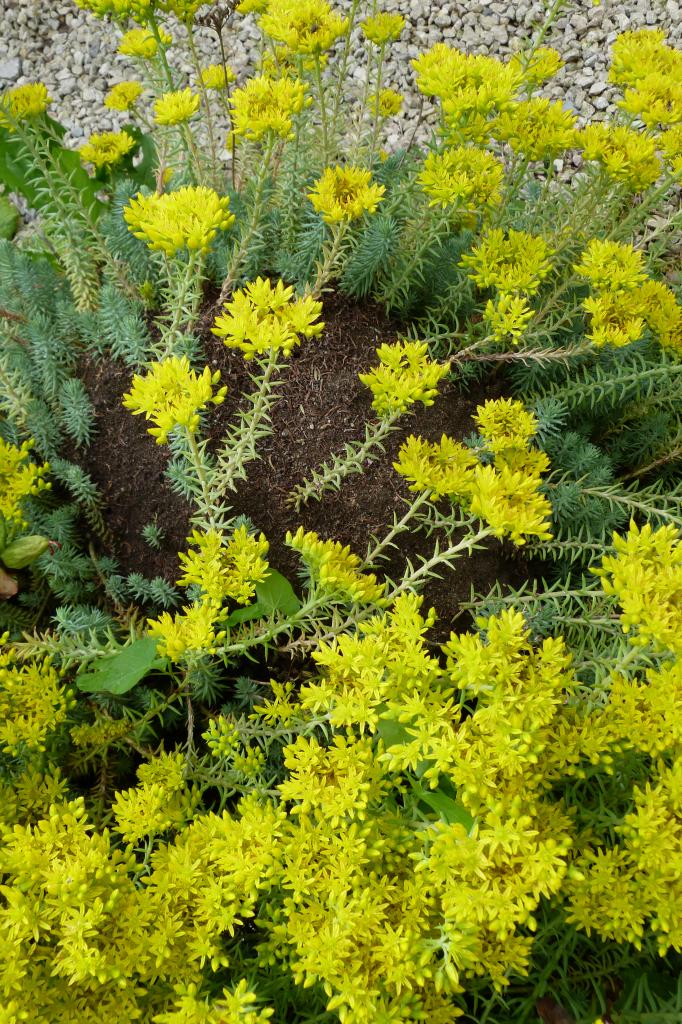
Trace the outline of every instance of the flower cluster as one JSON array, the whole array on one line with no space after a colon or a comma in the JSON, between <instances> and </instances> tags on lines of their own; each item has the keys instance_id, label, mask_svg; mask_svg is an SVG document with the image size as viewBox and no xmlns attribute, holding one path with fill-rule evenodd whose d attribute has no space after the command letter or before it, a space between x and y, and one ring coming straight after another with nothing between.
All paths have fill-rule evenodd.
<instances>
[{"instance_id":1,"label":"flower cluster","mask_svg":"<svg viewBox=\"0 0 682 1024\"><path fill-rule=\"evenodd\" d=\"M248 80L243 88L234 91L231 101L233 134L255 142L270 133L281 138L289 138L293 136L293 117L300 113L306 104L306 87L303 82L284 77L274 78L268 75L261 75Z\"/></svg>"},{"instance_id":2,"label":"flower cluster","mask_svg":"<svg viewBox=\"0 0 682 1024\"><path fill-rule=\"evenodd\" d=\"M211 602L201 602L182 607L182 611L173 615L164 611L157 620L148 620L148 635L158 639L157 650L161 656L166 656L176 663L194 655L213 654L226 635L225 630L216 630L216 622L220 610Z\"/></svg>"},{"instance_id":3,"label":"flower cluster","mask_svg":"<svg viewBox=\"0 0 682 1024\"><path fill-rule=\"evenodd\" d=\"M51 102L46 86L41 83L29 83L4 92L0 97L0 127L7 127L12 128L12 123L33 120L45 113Z\"/></svg>"},{"instance_id":4,"label":"flower cluster","mask_svg":"<svg viewBox=\"0 0 682 1024\"><path fill-rule=\"evenodd\" d=\"M623 630L634 644L652 645L682 655L682 544L674 527L669 524L654 531L649 523L640 528L632 521L627 536L614 535L613 541L616 554L603 557L600 569L593 570L600 577L605 593L615 596L622 609L620 617Z\"/></svg>"},{"instance_id":5,"label":"flower cluster","mask_svg":"<svg viewBox=\"0 0 682 1024\"><path fill-rule=\"evenodd\" d=\"M563 61L559 53L553 48L540 46L534 49L530 54L515 54L510 58L510 63L520 74L527 88L534 89L543 84L549 79L555 76L564 65Z\"/></svg>"},{"instance_id":6,"label":"flower cluster","mask_svg":"<svg viewBox=\"0 0 682 1024\"><path fill-rule=\"evenodd\" d=\"M47 739L64 721L72 702L70 692L62 686L56 671L48 660L18 663L12 650L0 655L0 748L16 757L20 752L24 755L44 751ZM7 635L0 637L0 644L7 642Z\"/></svg>"},{"instance_id":7,"label":"flower cluster","mask_svg":"<svg viewBox=\"0 0 682 1024\"><path fill-rule=\"evenodd\" d=\"M542 236L511 229L506 233L501 229L496 228L487 231L480 243L461 258L461 265L469 268L469 275L480 288L494 287L501 293L531 297L538 291L543 281L552 271L552 249Z\"/></svg>"},{"instance_id":8,"label":"flower cluster","mask_svg":"<svg viewBox=\"0 0 682 1024\"><path fill-rule=\"evenodd\" d=\"M135 80L118 83L111 88L104 101L104 105L110 109L120 111L127 111L132 109L142 94L143 90L142 83Z\"/></svg>"},{"instance_id":9,"label":"flower cluster","mask_svg":"<svg viewBox=\"0 0 682 1024\"><path fill-rule=\"evenodd\" d=\"M191 89L188 87L183 89L164 94L157 99L154 104L154 119L157 124L169 126L185 123L192 119L199 112L200 102L199 94L194 94Z\"/></svg>"},{"instance_id":10,"label":"flower cluster","mask_svg":"<svg viewBox=\"0 0 682 1024\"><path fill-rule=\"evenodd\" d=\"M129 229L134 235L147 243L150 249L163 252L168 256L172 256L186 249L207 253L218 231L228 229L234 221L234 217L229 211L229 197L220 197L211 189L204 186L185 186L169 193L145 195L139 193L123 211Z\"/></svg>"},{"instance_id":11,"label":"flower cluster","mask_svg":"<svg viewBox=\"0 0 682 1024\"><path fill-rule=\"evenodd\" d=\"M586 160L597 161L609 177L623 184L632 191L643 191L655 182L660 175L662 168L661 162L656 154L657 144L653 137L623 126L598 124L585 127L579 134L579 141L583 149L583 155Z\"/></svg>"},{"instance_id":12,"label":"flower cluster","mask_svg":"<svg viewBox=\"0 0 682 1024\"><path fill-rule=\"evenodd\" d=\"M382 89L379 94L378 101L378 113L381 118L389 118L397 115L400 111L402 107L404 99L403 94L391 89Z\"/></svg>"},{"instance_id":13,"label":"flower cluster","mask_svg":"<svg viewBox=\"0 0 682 1024\"><path fill-rule=\"evenodd\" d=\"M123 397L123 404L135 415L143 415L155 425L149 428L149 433L156 438L157 445L166 443L169 433L177 427L184 427L191 435L197 431L200 421L199 413L209 404L221 404L224 400L227 390L226 386L214 392L214 386L220 381L220 371L213 372L206 366L200 375L192 370L187 357L174 357L153 364L146 376L134 375L130 392Z\"/></svg>"},{"instance_id":14,"label":"flower cluster","mask_svg":"<svg viewBox=\"0 0 682 1024\"><path fill-rule=\"evenodd\" d=\"M137 147L136 141L125 131L119 132L109 132L98 134L93 134L85 145L80 148L80 155L83 162L92 164L96 169L109 168L119 163Z\"/></svg>"},{"instance_id":15,"label":"flower cluster","mask_svg":"<svg viewBox=\"0 0 682 1024\"><path fill-rule=\"evenodd\" d=\"M13 521L20 524L23 520L21 504L27 497L36 495L51 486L43 477L50 468L47 463L40 467L28 460L34 441L25 441L18 447L7 442L0 436L0 520Z\"/></svg>"},{"instance_id":16,"label":"flower cluster","mask_svg":"<svg viewBox=\"0 0 682 1024\"><path fill-rule=\"evenodd\" d=\"M316 211L322 215L324 221L329 224L346 223L360 218L365 213L374 213L385 192L384 186L371 182L371 171L352 166L327 168L308 195Z\"/></svg>"},{"instance_id":17,"label":"flower cluster","mask_svg":"<svg viewBox=\"0 0 682 1024\"><path fill-rule=\"evenodd\" d=\"M642 335L646 326L657 335L661 344L674 350L682 351L682 308L677 302L674 294L665 284L647 279L642 253L629 244L592 239L574 270L590 282L592 293L582 304L591 317L589 338L597 346L612 345L619 348L638 340Z\"/></svg>"},{"instance_id":18,"label":"flower cluster","mask_svg":"<svg viewBox=\"0 0 682 1024\"><path fill-rule=\"evenodd\" d=\"M138 28L127 31L120 39L118 51L121 55L147 60L153 59L156 55L158 50L157 40L149 29ZM173 38L161 28L159 35L163 46L169 46Z\"/></svg>"},{"instance_id":19,"label":"flower cluster","mask_svg":"<svg viewBox=\"0 0 682 1024\"><path fill-rule=\"evenodd\" d=\"M357 604L381 604L385 588L384 584L378 583L375 575L360 572L361 559L350 548L332 540L321 540L314 531L306 532L303 527L299 527L296 533L287 532L286 544L299 553L309 571L312 582L321 593L349 600Z\"/></svg>"},{"instance_id":20,"label":"flower cluster","mask_svg":"<svg viewBox=\"0 0 682 1024\"><path fill-rule=\"evenodd\" d=\"M486 141L491 129L490 122L513 103L516 94L524 81L524 71L520 64L511 62L506 64L492 57L468 54L439 42L428 51L412 61L417 77L417 86L422 93L441 98L446 134L457 140Z\"/></svg>"},{"instance_id":21,"label":"flower cluster","mask_svg":"<svg viewBox=\"0 0 682 1024\"><path fill-rule=\"evenodd\" d=\"M259 24L264 33L285 46L289 53L304 56L317 56L329 50L338 38L344 34L348 27L348 20L333 11L326 0L270 0L266 11L259 20Z\"/></svg>"},{"instance_id":22,"label":"flower cluster","mask_svg":"<svg viewBox=\"0 0 682 1024\"><path fill-rule=\"evenodd\" d=\"M228 600L233 600L240 604L246 604L255 596L255 585L268 577L269 569L266 558L269 546L263 533L258 537L249 534L246 527L242 526L235 530L227 542L222 531L213 530L203 533L194 531L189 539L196 549L185 553L179 553L179 558L183 574L177 583L184 587L195 585L201 589L203 599L220 606Z\"/></svg>"},{"instance_id":23,"label":"flower cluster","mask_svg":"<svg viewBox=\"0 0 682 1024\"><path fill-rule=\"evenodd\" d=\"M398 39L405 26L405 20L402 15L385 12L381 12L366 19L361 23L361 30L366 39L378 47L384 47L389 43Z\"/></svg>"},{"instance_id":24,"label":"flower cluster","mask_svg":"<svg viewBox=\"0 0 682 1024\"><path fill-rule=\"evenodd\" d=\"M430 206L439 206L444 209L450 206L472 210L491 208L499 205L501 198L501 188L504 177L504 168L500 161L489 152L472 146L452 146L441 153L430 152L425 159L424 166L417 179L430 201Z\"/></svg>"},{"instance_id":25,"label":"flower cluster","mask_svg":"<svg viewBox=\"0 0 682 1024\"><path fill-rule=\"evenodd\" d=\"M232 82L236 81L236 74L230 67L222 64L213 64L201 69L201 80L205 88L220 91L224 91L228 89Z\"/></svg>"},{"instance_id":26,"label":"flower cluster","mask_svg":"<svg viewBox=\"0 0 682 1024\"><path fill-rule=\"evenodd\" d=\"M612 49L611 80L626 87L624 98L619 104L628 114L643 121L647 127L653 128L659 125L665 128L682 122L682 52L665 44L665 35L661 30L642 30L623 32L617 39Z\"/></svg>"},{"instance_id":27,"label":"flower cluster","mask_svg":"<svg viewBox=\"0 0 682 1024\"><path fill-rule=\"evenodd\" d=\"M293 287L286 287L280 279L273 288L269 279L259 278L233 294L232 300L223 307L223 312L216 317L212 333L223 339L227 347L240 349L247 360L268 352L282 351L287 358L302 337L311 338L321 334L325 325L319 319L323 304L309 296L293 300Z\"/></svg>"},{"instance_id":28,"label":"flower cluster","mask_svg":"<svg viewBox=\"0 0 682 1024\"><path fill-rule=\"evenodd\" d=\"M256 993L251 990L246 979L242 979L232 991L224 987L221 997L199 996L197 984L176 985L174 989L173 1008L167 1012L158 1014L153 1018L154 1024L220 1024L267 1024L274 1012L271 1008L258 1009L255 1005L258 1000Z\"/></svg>"},{"instance_id":29,"label":"flower cluster","mask_svg":"<svg viewBox=\"0 0 682 1024\"><path fill-rule=\"evenodd\" d=\"M371 390L374 397L372 405L378 415L382 417L404 412L419 400L426 406L432 405L437 394L438 383L448 372L448 365L430 361L427 343L403 341L392 344L383 344L377 350L379 365L368 372L359 374L359 379Z\"/></svg>"},{"instance_id":30,"label":"flower cluster","mask_svg":"<svg viewBox=\"0 0 682 1024\"><path fill-rule=\"evenodd\" d=\"M184 776L185 768L185 758L181 753L159 755L139 767L137 773L139 785L125 791L119 791L112 805L112 810L116 823L115 829L127 843L136 843L144 837L159 834L171 829L178 830L191 820L196 809L196 798L186 784Z\"/></svg>"},{"instance_id":31,"label":"flower cluster","mask_svg":"<svg viewBox=\"0 0 682 1024\"><path fill-rule=\"evenodd\" d=\"M548 524L551 506L540 490L542 473L548 468L549 461L544 453L530 446L537 427L536 419L519 402L511 400L492 400L479 407L475 418L487 449L494 457L494 464L482 464L474 451L444 435L438 444L411 435L402 446L394 466L398 473L407 479L412 491L427 491L434 498L447 497L463 505L487 524L496 537L506 536L521 546L530 535L544 540L551 536Z\"/></svg>"},{"instance_id":32,"label":"flower cluster","mask_svg":"<svg viewBox=\"0 0 682 1024\"><path fill-rule=\"evenodd\" d=\"M561 102L550 103L548 99L534 98L529 100L516 103L497 117L492 126L493 136L502 141L506 141L514 152L523 153L528 160L542 160L551 159L575 145L576 139L575 125L577 120L572 113L564 108Z\"/></svg>"}]
</instances>

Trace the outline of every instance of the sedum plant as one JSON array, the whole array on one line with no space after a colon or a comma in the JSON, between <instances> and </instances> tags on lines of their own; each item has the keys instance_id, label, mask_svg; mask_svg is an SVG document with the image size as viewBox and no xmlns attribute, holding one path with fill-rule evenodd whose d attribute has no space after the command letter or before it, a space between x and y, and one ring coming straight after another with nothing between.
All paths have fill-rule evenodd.
<instances>
[{"instance_id":1,"label":"sedum plant","mask_svg":"<svg viewBox=\"0 0 682 1024\"><path fill-rule=\"evenodd\" d=\"M113 87L104 104L126 116L119 133L95 133L78 152L67 147L41 82L0 94L0 180L39 211L40 235L0 246L0 832L1 1020L51 1024L106 1019L166 1024L458 1021L488 1024L554 1019L582 1024L650 1024L682 1015L680 888L682 513L680 506L682 308L675 262L680 222L682 55L657 31L624 32L613 44L610 80L621 91L615 120L579 127L571 111L536 94L562 65L560 53L541 44L563 4L554 2L534 42L506 62L439 43L412 61L417 89L433 112L429 143L384 152L385 127L403 100L385 85L385 59L405 19L358 0L337 11L325 0L249 0L202 9L197 0L78 0L81 7L120 26L119 53L135 63L136 77ZM299 522L276 538L243 514L238 490L275 429L274 413L297 354L324 342L336 294L385 307L394 335L358 375L372 399L365 430L291 487L289 505L332 502L383 456L408 495L360 551ZM166 452L165 478L189 506L188 535L167 575L125 574L114 557L106 501L81 463L102 426L84 381L125 365L128 383L116 398ZM465 557L495 542L532 558L526 584L480 588L441 633L423 590L438 576L449 585ZM469 437L431 436L409 422L495 374L494 395L476 405ZM252 18L262 41L260 63L242 78L226 62L232 18ZM141 537L160 558L167 533L150 510ZM201 24L216 36L215 64L202 66L195 38ZM233 356L253 370L240 397L224 372ZM354 91L348 69L357 41L367 62L363 88ZM278 542L301 564L294 583L278 570ZM581 153L582 169L568 180L556 172L568 150ZM400 540L416 536L425 554L396 563ZM172 60L176 40L187 44L189 75Z\"/></svg>"}]
</instances>

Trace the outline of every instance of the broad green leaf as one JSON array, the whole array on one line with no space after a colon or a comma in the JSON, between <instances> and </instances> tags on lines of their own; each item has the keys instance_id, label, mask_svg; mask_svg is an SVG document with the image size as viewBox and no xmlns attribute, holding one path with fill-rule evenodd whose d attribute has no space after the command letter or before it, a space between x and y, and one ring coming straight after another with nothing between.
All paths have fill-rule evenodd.
<instances>
[{"instance_id":1,"label":"broad green leaf","mask_svg":"<svg viewBox=\"0 0 682 1024\"><path fill-rule=\"evenodd\" d=\"M379 738L383 741L384 745L387 749L394 745L405 743L413 739L413 737L406 727L392 719L380 719L377 730Z\"/></svg>"},{"instance_id":2,"label":"broad green leaf","mask_svg":"<svg viewBox=\"0 0 682 1024\"><path fill-rule=\"evenodd\" d=\"M426 789L414 784L413 789L419 800L429 806L446 824L461 824L469 833L474 823L474 819L458 801L448 794L440 787L433 790Z\"/></svg>"},{"instance_id":3,"label":"broad green leaf","mask_svg":"<svg viewBox=\"0 0 682 1024\"><path fill-rule=\"evenodd\" d=\"M144 637L135 641L113 656L101 658L94 668L76 677L76 683L81 691L92 693L109 693L119 695L127 693L153 669L163 668L168 661L157 654L157 641L150 637Z\"/></svg>"},{"instance_id":4,"label":"broad green leaf","mask_svg":"<svg viewBox=\"0 0 682 1024\"><path fill-rule=\"evenodd\" d=\"M268 616L274 613L279 613L288 617L298 611L301 605L289 581L276 570L271 569L267 578L260 583L256 584L256 601L252 605L234 610L227 620L227 625L230 626Z\"/></svg>"},{"instance_id":5,"label":"broad green leaf","mask_svg":"<svg viewBox=\"0 0 682 1024\"><path fill-rule=\"evenodd\" d=\"M16 232L19 221L19 216L18 211L12 202L5 195L0 195L0 239L11 239Z\"/></svg>"}]
</instances>

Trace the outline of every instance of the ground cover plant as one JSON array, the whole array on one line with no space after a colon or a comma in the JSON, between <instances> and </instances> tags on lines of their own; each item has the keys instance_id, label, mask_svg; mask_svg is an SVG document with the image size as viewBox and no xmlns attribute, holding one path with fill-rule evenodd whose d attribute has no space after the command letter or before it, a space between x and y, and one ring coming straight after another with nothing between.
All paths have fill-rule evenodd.
<instances>
[{"instance_id":1,"label":"ground cover plant","mask_svg":"<svg viewBox=\"0 0 682 1024\"><path fill-rule=\"evenodd\" d=\"M439 115L429 146L384 152L384 129L403 99L382 85L382 64L403 19L357 0L342 14L322 0L253 0L200 7L196 0L78 0L95 15L121 24L120 52L137 59L140 78L113 87L106 104L127 114L126 126L71 151L40 82L0 95L0 180L38 211L37 229L0 242L0 909L0 1021L211 1024L422 1022L637 1024L680 1020L682 923L682 329L679 184L682 173L682 57L658 31L625 32L613 43L611 77L621 90L618 121L578 127L571 112L536 95L562 62L543 42L559 1L526 50L506 63L439 44L414 60L415 86ZM235 17L253 18L262 35L261 64L239 82L225 61L225 38ZM216 64L184 74L167 59L173 32L192 41L199 21L216 32ZM366 86L356 95L347 76L352 37L359 24L367 54ZM582 153L580 173L559 175L565 153ZM18 226L10 210L0 227L10 237Z\"/></svg>"}]
</instances>

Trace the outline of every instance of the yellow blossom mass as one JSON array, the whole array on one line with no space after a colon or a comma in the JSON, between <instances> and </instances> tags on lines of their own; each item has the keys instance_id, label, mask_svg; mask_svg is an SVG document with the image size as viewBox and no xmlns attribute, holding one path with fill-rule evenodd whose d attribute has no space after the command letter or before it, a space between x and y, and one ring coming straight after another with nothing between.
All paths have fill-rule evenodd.
<instances>
[{"instance_id":1,"label":"yellow blossom mass","mask_svg":"<svg viewBox=\"0 0 682 1024\"><path fill-rule=\"evenodd\" d=\"M293 136L293 117L300 113L306 104L306 86L303 82L285 77L277 78L265 74L247 80L243 88L235 91L231 100L233 129L234 135L255 141L271 133L284 139Z\"/></svg>"},{"instance_id":2,"label":"yellow blossom mass","mask_svg":"<svg viewBox=\"0 0 682 1024\"><path fill-rule=\"evenodd\" d=\"M373 391L373 407L380 417L404 412L419 400L426 406L432 405L437 394L438 383L448 372L448 365L434 362L429 358L427 343L404 341L393 344L383 344L377 350L379 365L367 372L358 374L360 380Z\"/></svg>"},{"instance_id":3,"label":"yellow blossom mass","mask_svg":"<svg viewBox=\"0 0 682 1024\"><path fill-rule=\"evenodd\" d=\"M104 105L112 110L125 111L132 109L142 93L143 89L142 83L138 81L133 80L122 82L112 86L104 101Z\"/></svg>"},{"instance_id":4,"label":"yellow blossom mass","mask_svg":"<svg viewBox=\"0 0 682 1024\"><path fill-rule=\"evenodd\" d=\"M423 169L417 179L430 201L430 206L440 206L443 210L449 206L463 207L467 209L490 208L499 205L501 198L501 188L504 177L504 167L497 158L485 150L471 146L454 146L446 149L441 153L432 152L427 155Z\"/></svg>"},{"instance_id":5,"label":"yellow blossom mass","mask_svg":"<svg viewBox=\"0 0 682 1024\"><path fill-rule=\"evenodd\" d=\"M358 219L366 213L374 213L385 192L384 186L371 182L371 171L356 166L338 166L326 168L321 177L308 195L314 207L326 223L330 224L348 222Z\"/></svg>"},{"instance_id":6,"label":"yellow blossom mass","mask_svg":"<svg viewBox=\"0 0 682 1024\"><path fill-rule=\"evenodd\" d=\"M187 248L191 251L207 252L218 231L228 229L234 221L234 217L229 211L229 197L220 197L210 188L203 186L186 186L169 193L145 195L139 192L122 211L130 231L137 237L146 242L150 249L164 252L169 257Z\"/></svg>"},{"instance_id":7,"label":"yellow blossom mass","mask_svg":"<svg viewBox=\"0 0 682 1024\"><path fill-rule=\"evenodd\" d=\"M507 234L501 229L496 228L488 231L477 246L461 258L461 265L469 268L469 276L481 288L494 287L501 293L521 294L530 297L538 291L542 282L552 271L552 249L541 236L511 229Z\"/></svg>"},{"instance_id":8,"label":"yellow blossom mass","mask_svg":"<svg viewBox=\"0 0 682 1024\"><path fill-rule=\"evenodd\" d=\"M281 350L285 356L289 356L295 346L300 343L300 337L311 338L321 334L325 325L319 319L323 304L308 295L294 300L294 290L279 280L274 287L268 279L259 278L233 294L232 300L223 307L223 312L216 318L212 333L223 339L226 346L240 349L247 359L269 352Z\"/></svg>"},{"instance_id":9,"label":"yellow blossom mass","mask_svg":"<svg viewBox=\"0 0 682 1024\"><path fill-rule=\"evenodd\" d=\"M169 433L177 427L183 427L190 433L195 433L199 427L200 419L199 413L209 404L222 404L227 391L226 387L213 391L220 378L220 371L213 372L206 366L200 375L192 370L187 357L173 357L160 362L153 363L147 375L134 375L131 390L123 397L123 405L135 415L143 415L155 425L149 428L149 433L156 438L157 445L166 443Z\"/></svg>"},{"instance_id":10,"label":"yellow blossom mass","mask_svg":"<svg viewBox=\"0 0 682 1024\"><path fill-rule=\"evenodd\" d=\"M575 116L558 101L553 103L544 98L534 98L521 102L515 103L498 116L491 126L492 133L496 138L509 144L513 151L522 153L530 160L543 160L552 158L576 144Z\"/></svg>"},{"instance_id":11,"label":"yellow blossom mass","mask_svg":"<svg viewBox=\"0 0 682 1024\"><path fill-rule=\"evenodd\" d=\"M30 496L34 496L51 486L43 477L50 468L47 463L40 467L28 460L33 446L33 441L25 441L19 446L12 445L0 437L0 518L10 521L22 522L22 502Z\"/></svg>"},{"instance_id":12,"label":"yellow blossom mass","mask_svg":"<svg viewBox=\"0 0 682 1024\"><path fill-rule=\"evenodd\" d=\"M326 0L270 0L266 11L259 20L259 25L264 33L285 46L288 53L306 56L317 56L330 49L336 40L347 31L348 20L334 12Z\"/></svg>"},{"instance_id":13,"label":"yellow blossom mass","mask_svg":"<svg viewBox=\"0 0 682 1024\"><path fill-rule=\"evenodd\" d=\"M154 102L154 120L159 125L175 125L188 122L198 113L200 105L200 98L198 94L194 94L188 86L187 88L163 94Z\"/></svg>"},{"instance_id":14,"label":"yellow blossom mass","mask_svg":"<svg viewBox=\"0 0 682 1024\"><path fill-rule=\"evenodd\" d=\"M6 91L0 95L0 127L9 126L11 130L12 121L17 122L36 119L46 112L51 102L46 86L41 83L29 83Z\"/></svg>"},{"instance_id":15,"label":"yellow blossom mass","mask_svg":"<svg viewBox=\"0 0 682 1024\"><path fill-rule=\"evenodd\" d=\"M379 12L361 22L361 29L366 39L379 47L383 47L399 38L405 26L405 19L402 15L385 12Z\"/></svg>"},{"instance_id":16,"label":"yellow blossom mass","mask_svg":"<svg viewBox=\"0 0 682 1024\"><path fill-rule=\"evenodd\" d=\"M130 30L123 35L119 43L118 51L121 55L134 57L149 60L155 57L159 48L155 37L148 29L137 28ZM172 43L172 37L161 28L159 35L164 47Z\"/></svg>"},{"instance_id":17,"label":"yellow blossom mass","mask_svg":"<svg viewBox=\"0 0 682 1024\"><path fill-rule=\"evenodd\" d=\"M586 126L577 136L578 144L582 145L585 160L598 162L610 178L623 184L632 191L643 191L653 184L660 176L662 169L661 162L656 153L657 145L655 138L621 125L616 126L599 124Z\"/></svg>"},{"instance_id":18,"label":"yellow blossom mass","mask_svg":"<svg viewBox=\"0 0 682 1024\"><path fill-rule=\"evenodd\" d=\"M135 140L125 131L115 133L109 132L92 135L86 144L79 149L82 162L92 164L96 169L109 168L119 163L138 146Z\"/></svg>"},{"instance_id":19,"label":"yellow blossom mass","mask_svg":"<svg viewBox=\"0 0 682 1024\"><path fill-rule=\"evenodd\" d=\"M333 540L321 540L314 531L307 532L300 526L295 534L288 532L286 536L286 544L297 551L309 569L312 581L324 593L348 599L356 604L381 604L386 584L378 583L375 575L360 572L361 559L348 548Z\"/></svg>"},{"instance_id":20,"label":"yellow blossom mass","mask_svg":"<svg viewBox=\"0 0 682 1024\"><path fill-rule=\"evenodd\" d=\"M220 91L227 90L232 82L236 81L236 74L229 66L221 64L213 64L201 69L201 79L205 88Z\"/></svg>"},{"instance_id":21,"label":"yellow blossom mass","mask_svg":"<svg viewBox=\"0 0 682 1024\"><path fill-rule=\"evenodd\" d=\"M213 530L203 533L195 530L189 539L196 549L178 555L183 574L178 581L179 585L185 587L192 585L199 587L207 599L219 606L229 599L245 605L254 597L256 584L266 579L270 572L266 558L269 545L263 533L257 537L248 533L246 526L241 526L227 539L221 531Z\"/></svg>"}]
</instances>

